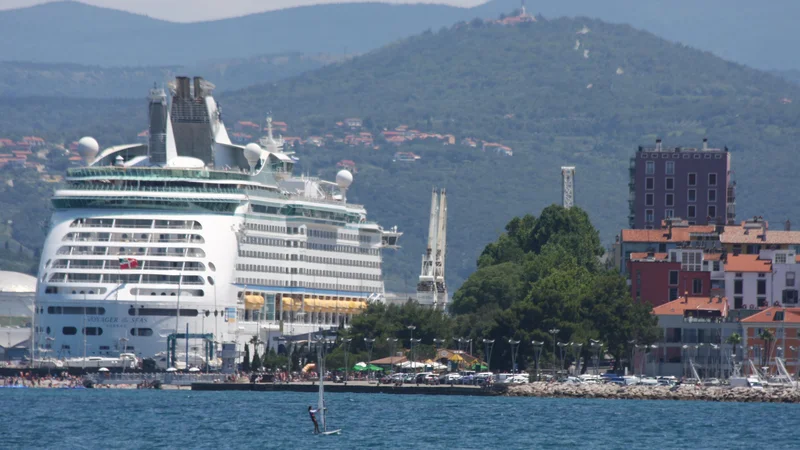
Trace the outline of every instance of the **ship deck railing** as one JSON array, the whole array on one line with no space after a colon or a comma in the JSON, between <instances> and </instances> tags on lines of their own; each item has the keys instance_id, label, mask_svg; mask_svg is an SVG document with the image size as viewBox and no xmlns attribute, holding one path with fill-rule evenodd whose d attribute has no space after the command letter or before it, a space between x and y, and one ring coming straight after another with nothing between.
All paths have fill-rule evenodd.
<instances>
[{"instance_id":1,"label":"ship deck railing","mask_svg":"<svg viewBox=\"0 0 800 450\"><path fill-rule=\"evenodd\" d=\"M241 194L243 190L236 188L212 188L173 186L142 186L138 187L134 186L120 185L100 183L89 183L85 184L71 184L65 187L56 189L56 191L63 190L70 190L109 191L120 192L118 191L129 192L167 192L190 193L233 194Z\"/></svg>"}]
</instances>

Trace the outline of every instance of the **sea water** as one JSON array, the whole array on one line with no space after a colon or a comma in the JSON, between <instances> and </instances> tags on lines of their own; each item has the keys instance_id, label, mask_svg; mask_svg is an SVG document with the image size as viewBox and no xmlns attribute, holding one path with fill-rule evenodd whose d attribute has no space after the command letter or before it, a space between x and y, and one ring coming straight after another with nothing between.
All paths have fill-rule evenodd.
<instances>
[{"instance_id":1,"label":"sea water","mask_svg":"<svg viewBox=\"0 0 800 450\"><path fill-rule=\"evenodd\" d=\"M329 428L342 428L341 436L315 436L307 409L316 402L316 394L285 392L203 392L181 391L2 389L0 393L0 448L176 449L268 448L283 449L313 448L346 449L406 448L411 449L527 449L562 448L614 449L799 448L800 442L795 435L800 405L656 401L598 400L327 393Z\"/></svg>"}]
</instances>

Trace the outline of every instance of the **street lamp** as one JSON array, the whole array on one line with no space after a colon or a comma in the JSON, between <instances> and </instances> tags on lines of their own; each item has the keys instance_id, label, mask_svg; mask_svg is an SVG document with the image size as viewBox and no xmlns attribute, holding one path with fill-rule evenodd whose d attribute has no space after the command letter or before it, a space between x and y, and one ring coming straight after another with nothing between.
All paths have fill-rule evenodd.
<instances>
[{"instance_id":1,"label":"street lamp","mask_svg":"<svg viewBox=\"0 0 800 450\"><path fill-rule=\"evenodd\" d=\"M488 339L484 338L483 341L485 349L484 355L486 358L487 367L487 371L491 372L491 357L493 350L493 348L495 341L494 339Z\"/></svg>"},{"instance_id":2,"label":"street lamp","mask_svg":"<svg viewBox=\"0 0 800 450\"><path fill-rule=\"evenodd\" d=\"M350 338L345 338L343 339L345 354L345 375L344 384L346 385L348 380L348 376L349 370L348 361L349 343L353 340Z\"/></svg>"},{"instance_id":3,"label":"street lamp","mask_svg":"<svg viewBox=\"0 0 800 450\"><path fill-rule=\"evenodd\" d=\"M582 343L573 342L572 347L576 363L576 374L580 376L581 370L581 353Z\"/></svg>"},{"instance_id":4,"label":"street lamp","mask_svg":"<svg viewBox=\"0 0 800 450\"><path fill-rule=\"evenodd\" d=\"M371 372L370 368L371 362L372 352L375 340L377 339L373 338L369 338L365 337L364 339L366 347L368 352L367 377L369 380Z\"/></svg>"},{"instance_id":5,"label":"street lamp","mask_svg":"<svg viewBox=\"0 0 800 450\"><path fill-rule=\"evenodd\" d=\"M631 354L628 366L631 372L631 375L635 375L634 365L635 355L636 340L635 339L633 340L629 340L628 343L631 347Z\"/></svg>"},{"instance_id":6,"label":"street lamp","mask_svg":"<svg viewBox=\"0 0 800 450\"><path fill-rule=\"evenodd\" d=\"M561 364L559 368L561 371L565 370L564 366L565 364L565 347L569 344L561 342L557 342L556 346L557 345L559 349L559 354L561 362Z\"/></svg>"},{"instance_id":7,"label":"street lamp","mask_svg":"<svg viewBox=\"0 0 800 450\"><path fill-rule=\"evenodd\" d=\"M416 369L414 366L414 353L413 344L414 342L413 333L417 326L413 325L408 325L407 328L410 332L410 350L409 352L412 359L412 368Z\"/></svg>"},{"instance_id":8,"label":"street lamp","mask_svg":"<svg viewBox=\"0 0 800 450\"><path fill-rule=\"evenodd\" d=\"M398 340L397 338L393 338L387 337L386 339L390 346L390 370L393 374L394 372L395 350L395 346Z\"/></svg>"},{"instance_id":9,"label":"street lamp","mask_svg":"<svg viewBox=\"0 0 800 450\"><path fill-rule=\"evenodd\" d=\"M420 337L415 339L411 339L411 349L412 357L414 361L412 363L414 370L415 373L416 371L416 365L417 359L416 352L416 348L414 348L414 344L419 344L421 341Z\"/></svg>"},{"instance_id":10,"label":"street lamp","mask_svg":"<svg viewBox=\"0 0 800 450\"><path fill-rule=\"evenodd\" d=\"M510 340L508 341L511 346L512 366L512 373L516 373L516 366L517 366L516 362L517 354L520 342L519 340L508 339Z\"/></svg>"},{"instance_id":11,"label":"street lamp","mask_svg":"<svg viewBox=\"0 0 800 450\"><path fill-rule=\"evenodd\" d=\"M539 363L540 357L544 343L544 341L536 341L535 340L531 341L532 346L533 344L534 350L535 367L536 375L536 379L538 380L540 376L539 367Z\"/></svg>"},{"instance_id":12,"label":"street lamp","mask_svg":"<svg viewBox=\"0 0 800 450\"><path fill-rule=\"evenodd\" d=\"M657 359L658 357L657 352L658 346L657 344L653 344L649 347L651 347L653 356L653 376L656 377L658 376L657 369Z\"/></svg>"},{"instance_id":13,"label":"street lamp","mask_svg":"<svg viewBox=\"0 0 800 450\"><path fill-rule=\"evenodd\" d=\"M549 332L553 337L553 350L552 359L553 375L553 379L556 379L556 334L561 331L559 330L561 329L553 328L549 330Z\"/></svg>"},{"instance_id":14,"label":"street lamp","mask_svg":"<svg viewBox=\"0 0 800 450\"><path fill-rule=\"evenodd\" d=\"M599 375L599 364L600 352L603 344L598 341L590 339L590 346L593 350L594 368L595 375Z\"/></svg>"}]
</instances>

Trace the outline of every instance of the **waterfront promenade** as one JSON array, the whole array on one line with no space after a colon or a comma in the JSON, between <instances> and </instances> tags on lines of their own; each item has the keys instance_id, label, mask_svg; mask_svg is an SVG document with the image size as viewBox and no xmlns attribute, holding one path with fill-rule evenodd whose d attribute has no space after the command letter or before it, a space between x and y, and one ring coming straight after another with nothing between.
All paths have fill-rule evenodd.
<instances>
[{"instance_id":1,"label":"waterfront promenade","mask_svg":"<svg viewBox=\"0 0 800 450\"><path fill-rule=\"evenodd\" d=\"M346 384L326 382L325 387L326 392L378 394L447 395L481 396L498 395L494 390L470 385L431 385L408 383L402 385L388 384L378 384L373 382L359 381L350 381ZM274 383L246 383L242 382L232 383L217 383L199 382L191 384L191 389L198 391L246 391L269 392L318 392L318 385L314 382L306 381L304 382Z\"/></svg>"}]
</instances>

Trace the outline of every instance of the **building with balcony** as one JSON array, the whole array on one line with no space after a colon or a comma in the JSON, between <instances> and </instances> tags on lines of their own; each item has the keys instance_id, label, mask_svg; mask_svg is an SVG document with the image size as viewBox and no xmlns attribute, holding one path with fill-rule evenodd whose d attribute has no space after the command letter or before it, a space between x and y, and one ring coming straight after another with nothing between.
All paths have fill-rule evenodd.
<instances>
[{"instance_id":1,"label":"building with balcony","mask_svg":"<svg viewBox=\"0 0 800 450\"><path fill-rule=\"evenodd\" d=\"M702 378L711 377L728 378L732 373L733 346L726 342L733 333L744 334L742 319L756 313L756 311L732 311L725 297L697 297L685 296L654 308L653 312L663 333L649 356L653 369L646 370L648 374L655 376L693 377L693 370Z\"/></svg>"}]
</instances>

